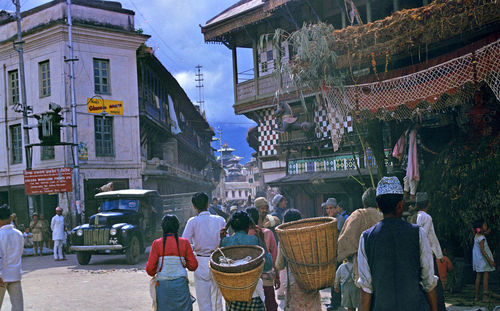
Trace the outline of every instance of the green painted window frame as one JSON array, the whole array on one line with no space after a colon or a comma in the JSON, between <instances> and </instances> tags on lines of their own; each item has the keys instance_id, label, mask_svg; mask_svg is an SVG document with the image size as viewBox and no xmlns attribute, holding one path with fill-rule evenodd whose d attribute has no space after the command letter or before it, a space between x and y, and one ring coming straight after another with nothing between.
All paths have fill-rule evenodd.
<instances>
[{"instance_id":1,"label":"green painted window frame","mask_svg":"<svg viewBox=\"0 0 500 311\"><path fill-rule=\"evenodd\" d=\"M96 94L102 94L109 95L111 94L110 83L110 61L107 59L102 59L94 58L93 61L94 83L94 90Z\"/></svg>"},{"instance_id":2,"label":"green painted window frame","mask_svg":"<svg viewBox=\"0 0 500 311\"><path fill-rule=\"evenodd\" d=\"M114 150L113 127L113 118L108 116L95 116L94 119L95 146L95 152L97 157L114 157Z\"/></svg>"},{"instance_id":3,"label":"green painted window frame","mask_svg":"<svg viewBox=\"0 0 500 311\"><path fill-rule=\"evenodd\" d=\"M8 83L9 99L9 103L10 105L14 105L20 103L19 82L19 71L16 69L8 72Z\"/></svg>"},{"instance_id":4,"label":"green painted window frame","mask_svg":"<svg viewBox=\"0 0 500 311\"><path fill-rule=\"evenodd\" d=\"M19 164L23 162L23 152L22 133L21 124L18 124L10 126L11 149L11 164Z\"/></svg>"},{"instance_id":5,"label":"green painted window frame","mask_svg":"<svg viewBox=\"0 0 500 311\"><path fill-rule=\"evenodd\" d=\"M51 95L51 89L50 68L50 62L51 61L47 60L45 61L39 62L39 96L40 98L45 97L47 97Z\"/></svg>"}]
</instances>

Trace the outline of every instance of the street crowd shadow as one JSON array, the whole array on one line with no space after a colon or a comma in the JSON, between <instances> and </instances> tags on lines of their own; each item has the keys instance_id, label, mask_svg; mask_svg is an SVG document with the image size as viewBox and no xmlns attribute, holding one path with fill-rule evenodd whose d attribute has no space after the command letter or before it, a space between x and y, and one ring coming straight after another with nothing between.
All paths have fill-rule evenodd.
<instances>
[{"instance_id":1,"label":"street crowd shadow","mask_svg":"<svg viewBox=\"0 0 500 311\"><path fill-rule=\"evenodd\" d=\"M137 264L130 265L127 262L125 255L93 255L88 265L79 265L75 259L75 265L72 267L68 267L74 270L90 271L105 270L145 270L146 264L148 258L148 254L142 254Z\"/></svg>"}]
</instances>

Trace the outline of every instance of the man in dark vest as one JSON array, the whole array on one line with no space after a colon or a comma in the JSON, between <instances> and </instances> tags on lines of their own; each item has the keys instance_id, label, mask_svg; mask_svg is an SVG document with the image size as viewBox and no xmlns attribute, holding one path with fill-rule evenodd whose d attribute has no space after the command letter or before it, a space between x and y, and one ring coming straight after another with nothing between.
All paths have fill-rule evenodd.
<instances>
[{"instance_id":1,"label":"man in dark vest","mask_svg":"<svg viewBox=\"0 0 500 311\"><path fill-rule=\"evenodd\" d=\"M407 223L401 219L404 210L403 189L397 177L383 177L378 183L376 191L376 197L378 208L382 211L384 219L369 229L363 232L360 239L358 253L358 268L359 276L358 283L362 289L360 311L372 311L394 310L403 311L437 311L436 287L437 279L434 273L433 257L425 231L420 227Z\"/></svg>"}]
</instances>

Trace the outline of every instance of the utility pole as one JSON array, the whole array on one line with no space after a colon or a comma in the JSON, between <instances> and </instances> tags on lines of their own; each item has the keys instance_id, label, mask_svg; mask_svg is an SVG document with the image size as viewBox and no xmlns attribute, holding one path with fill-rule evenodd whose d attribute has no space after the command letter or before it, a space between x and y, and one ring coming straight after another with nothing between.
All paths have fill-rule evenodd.
<instances>
[{"instance_id":1,"label":"utility pole","mask_svg":"<svg viewBox=\"0 0 500 311\"><path fill-rule=\"evenodd\" d=\"M23 118L23 136L25 153L26 161L26 170L32 170L32 150L29 146L30 142L29 134L28 117L28 112L29 108L27 104L27 100L25 79L24 56L23 51L22 28L21 23L20 0L12 0L12 1L16 8L17 30L17 40L14 44L14 49L18 52L19 58L19 81L21 92L21 107ZM33 203L33 198L30 196L28 196L28 206L30 219L33 214L34 210Z\"/></svg>"},{"instance_id":2,"label":"utility pole","mask_svg":"<svg viewBox=\"0 0 500 311\"><path fill-rule=\"evenodd\" d=\"M80 199L80 179L78 151L78 142L76 101L75 88L75 77L74 62L78 60L74 56L74 52L72 34L71 0L67 0L67 12L68 34L69 59L64 60L70 64L70 73L69 77L70 81L71 110L72 114L72 133L73 143L72 148L74 164L73 172L74 184L74 203L70 209L72 216L73 224L76 224L76 214L75 210L76 206L81 204ZM82 208L81 219L82 223L84 223L84 213Z\"/></svg>"},{"instance_id":3,"label":"utility pole","mask_svg":"<svg viewBox=\"0 0 500 311\"><path fill-rule=\"evenodd\" d=\"M204 104L203 87L204 89L203 80L204 82L203 74L201 71L202 66L200 65L198 65L194 67L197 69L197 74L196 72L195 77L196 75L195 82L199 83L195 86L198 88L198 92L199 94L197 103L200 108L202 115L204 111Z\"/></svg>"}]
</instances>

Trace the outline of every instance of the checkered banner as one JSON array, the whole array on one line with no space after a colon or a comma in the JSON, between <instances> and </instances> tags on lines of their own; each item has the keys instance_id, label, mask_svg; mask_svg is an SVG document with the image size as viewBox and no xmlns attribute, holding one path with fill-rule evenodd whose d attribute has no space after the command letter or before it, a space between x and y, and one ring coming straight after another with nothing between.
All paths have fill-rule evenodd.
<instances>
[{"instance_id":1,"label":"checkered banner","mask_svg":"<svg viewBox=\"0 0 500 311\"><path fill-rule=\"evenodd\" d=\"M277 155L276 147L279 141L279 134L275 131L276 127L276 121L274 117L273 109L266 109L259 112L264 122L259 124L258 129L259 136L258 140L260 144L259 147L259 152L261 156L270 156Z\"/></svg>"},{"instance_id":2,"label":"checkered banner","mask_svg":"<svg viewBox=\"0 0 500 311\"><path fill-rule=\"evenodd\" d=\"M330 110L330 114L323 106L319 105L318 106L315 112L315 122L317 123L316 132L316 136L321 139L331 137L334 148L334 151L337 151L341 141L342 135L353 131L353 124L352 119L350 115L344 117L334 109ZM332 138L332 128L335 135Z\"/></svg>"}]
</instances>

